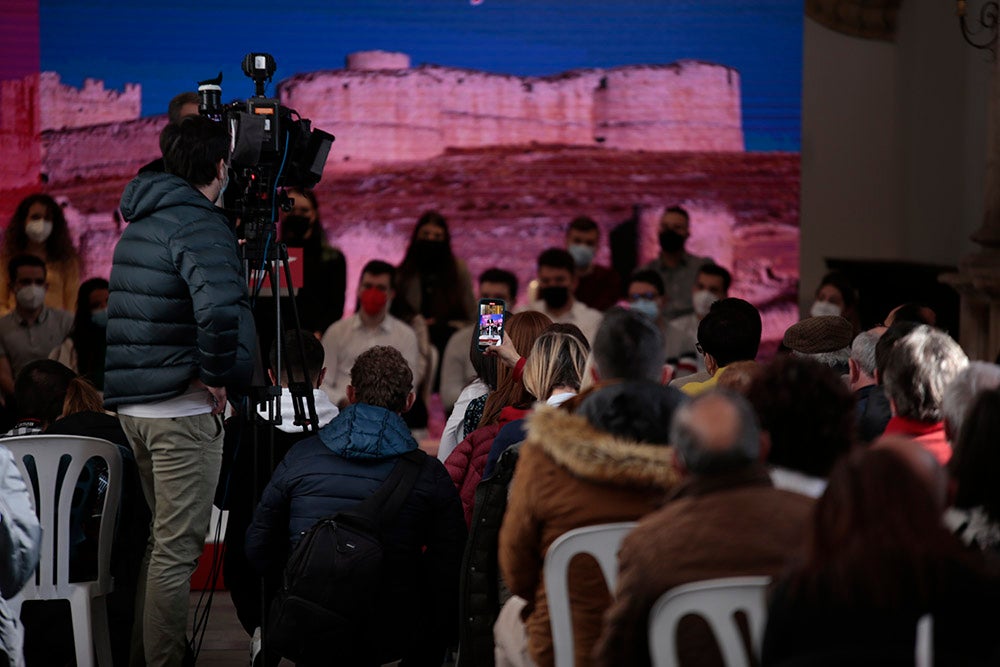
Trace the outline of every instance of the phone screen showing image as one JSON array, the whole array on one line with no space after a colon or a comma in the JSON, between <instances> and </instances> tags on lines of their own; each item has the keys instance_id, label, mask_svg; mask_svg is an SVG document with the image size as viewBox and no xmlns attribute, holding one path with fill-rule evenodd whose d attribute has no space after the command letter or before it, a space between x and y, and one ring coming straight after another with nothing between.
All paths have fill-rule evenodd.
<instances>
[{"instance_id":1,"label":"phone screen showing image","mask_svg":"<svg viewBox=\"0 0 1000 667\"><path fill-rule=\"evenodd\" d=\"M506 307L504 301L500 299L482 299L479 303L478 346L481 350L492 345L499 345L502 340Z\"/></svg>"}]
</instances>

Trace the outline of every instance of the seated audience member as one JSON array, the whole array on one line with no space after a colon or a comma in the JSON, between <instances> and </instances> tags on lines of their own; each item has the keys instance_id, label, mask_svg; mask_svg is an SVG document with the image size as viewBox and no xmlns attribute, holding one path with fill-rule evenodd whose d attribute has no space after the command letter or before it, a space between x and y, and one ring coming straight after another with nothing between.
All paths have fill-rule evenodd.
<instances>
[{"instance_id":1,"label":"seated audience member","mask_svg":"<svg viewBox=\"0 0 1000 667\"><path fill-rule=\"evenodd\" d=\"M882 435L892 415L888 397L885 392L883 381L886 363L892 348L898 340L917 327L916 323L901 321L888 328L881 328L877 327L870 331L881 331L875 344L875 371L874 378L877 385L868 393L864 416L859 421L859 429L858 438L863 444L872 442Z\"/></svg>"},{"instance_id":2,"label":"seated audience member","mask_svg":"<svg viewBox=\"0 0 1000 667\"><path fill-rule=\"evenodd\" d=\"M478 375L473 365L469 349L469 340L476 335L478 322L474 322L454 332L449 340L441 360L440 398L445 412L450 414L463 389L476 379ZM490 268L479 275L479 294L481 299L502 299L506 303L508 314L513 314L518 288L517 278L513 273L497 268Z\"/></svg>"},{"instance_id":3,"label":"seated audience member","mask_svg":"<svg viewBox=\"0 0 1000 667\"><path fill-rule=\"evenodd\" d=\"M830 367L840 375L848 375L849 371L850 348L854 335L850 322L840 316L813 316L793 324L784 333L782 344L795 355L813 359Z\"/></svg>"},{"instance_id":4,"label":"seated audience member","mask_svg":"<svg viewBox=\"0 0 1000 667\"><path fill-rule=\"evenodd\" d=\"M841 316L852 324L853 332L860 331L859 304L858 293L846 275L838 271L833 271L828 273L822 278L816 291L814 300L809 313L810 317L823 316Z\"/></svg>"},{"instance_id":5,"label":"seated audience member","mask_svg":"<svg viewBox=\"0 0 1000 667\"><path fill-rule=\"evenodd\" d=\"M339 411L320 388L325 373L323 347L309 330L289 330L285 334L281 360L281 376L276 375L279 361L277 343L271 343L268 374L272 383L282 387L275 416L280 422L270 420L268 404L258 405L252 425L239 415L227 420L224 444L223 465L215 504L229 512L226 527L224 563L225 578L238 618L248 634L252 635L260 625L260 579L251 568L244 552L245 536L261 494L279 463L295 443L312 434L304 424L296 423L294 397L289 388L289 376L296 383L305 382L311 391L318 421L318 427L322 428L338 415ZM303 371L300 344L305 349L305 375ZM308 406L304 396L301 405L307 410L302 417L309 419Z\"/></svg>"},{"instance_id":6,"label":"seated audience member","mask_svg":"<svg viewBox=\"0 0 1000 667\"><path fill-rule=\"evenodd\" d=\"M626 299L630 309L646 315L655 323L660 330L665 342L663 361L667 360L667 350L669 346L667 329L669 324L664 315L666 308L666 298L664 294L664 287L661 276L657 271L649 270L642 270L634 273L629 277L626 287Z\"/></svg>"},{"instance_id":7,"label":"seated audience member","mask_svg":"<svg viewBox=\"0 0 1000 667\"><path fill-rule=\"evenodd\" d=\"M600 228L594 220L584 215L570 221L566 233L566 249L573 258L576 265L578 284L574 294L576 299L589 307L602 312L615 305L621 297L621 287L619 274L611 268L594 262L599 247L600 237Z\"/></svg>"},{"instance_id":8,"label":"seated audience member","mask_svg":"<svg viewBox=\"0 0 1000 667\"><path fill-rule=\"evenodd\" d=\"M476 378L463 389L456 402L443 430L438 449L437 458L442 461L446 460L462 440L476 428L489 394L497 389L498 357L486 355L478 346L478 338L471 333L466 343L470 359L476 371Z\"/></svg>"},{"instance_id":9,"label":"seated audience member","mask_svg":"<svg viewBox=\"0 0 1000 667\"><path fill-rule=\"evenodd\" d=\"M32 498L10 451L0 445L0 508L3 512L3 519L0 523L0 662L11 667L19 667L24 664L22 652L23 629L17 616L13 613L6 601L15 597L29 580L34 576L40 554L42 531L33 507Z\"/></svg>"},{"instance_id":10,"label":"seated audience member","mask_svg":"<svg viewBox=\"0 0 1000 667\"><path fill-rule=\"evenodd\" d=\"M996 446L1000 438L1000 390L988 389L977 394L954 443L954 453L947 466L955 487L953 505L945 514L945 524L966 544L1000 554L1000 486L996 482L1000 469L1000 449Z\"/></svg>"},{"instance_id":11,"label":"seated audience member","mask_svg":"<svg viewBox=\"0 0 1000 667\"><path fill-rule=\"evenodd\" d=\"M350 405L316 434L295 444L277 468L255 512L246 540L246 556L262 576L282 568L289 552L305 532L320 519L354 507L373 494L388 477L401 456L419 449L400 415L414 402L412 373L406 360L394 347L377 346L357 355L346 390ZM382 543L386 553L382 565L382 587L374 592L380 621L357 641L372 651L365 664L380 664L403 658L403 664L439 664L449 643L456 639L459 568L466 535L457 493L442 464L432 457L423 456L419 477L395 518L382 527Z\"/></svg>"},{"instance_id":12,"label":"seated audience member","mask_svg":"<svg viewBox=\"0 0 1000 667\"><path fill-rule=\"evenodd\" d=\"M915 439L935 455L941 465L947 464L952 452L945 434L941 404L945 389L968 364L968 358L957 343L945 333L926 325L919 325L894 344L888 354L882 379L889 399L893 415L883 432L887 435L903 435Z\"/></svg>"},{"instance_id":13,"label":"seated audience member","mask_svg":"<svg viewBox=\"0 0 1000 667\"><path fill-rule=\"evenodd\" d=\"M69 333L73 323L73 315L67 311L52 309L44 304L48 285L45 262L36 256L27 254L14 257L8 266L8 276L15 295L16 305L12 311L0 319L0 391L3 399L8 399L14 394L14 379L29 362L39 359L46 359L54 348L62 343Z\"/></svg>"},{"instance_id":14,"label":"seated audience member","mask_svg":"<svg viewBox=\"0 0 1000 667\"><path fill-rule=\"evenodd\" d=\"M523 372L523 383L528 393L538 401L553 407L558 407L579 393L590 347L582 333L576 325L555 323L546 328L535 342L525 364ZM500 455L509 447L523 441L526 434L526 420L522 418L511 422L502 427L494 440L484 471L484 478L491 474Z\"/></svg>"},{"instance_id":15,"label":"seated audience member","mask_svg":"<svg viewBox=\"0 0 1000 667\"><path fill-rule=\"evenodd\" d=\"M494 441L482 482L476 487L473 515L462 567L460 618L467 619L462 624L460 640L461 665L477 665L492 661L494 652L493 627L501 607L509 596L502 584L497 557L499 529L506 509L509 484L516 464L519 447L525 436L525 419L510 422L501 429ZM574 325L552 324L537 338L527 359L524 371L524 384L530 394L544 400L546 405L556 407L575 395L579 389L588 351L583 335Z\"/></svg>"},{"instance_id":16,"label":"seated audience member","mask_svg":"<svg viewBox=\"0 0 1000 667\"><path fill-rule=\"evenodd\" d=\"M878 341L885 329L883 326L859 333L853 340L849 360L849 385L855 397L856 403L855 415L858 435L862 442L869 442L882 432L891 415L891 411L883 390L878 384L876 378L876 349Z\"/></svg>"},{"instance_id":17,"label":"seated audience member","mask_svg":"<svg viewBox=\"0 0 1000 667\"><path fill-rule=\"evenodd\" d=\"M907 302L894 308L889 312L884 321L884 324L887 328L896 322L910 322L918 324L923 324L931 326L936 326L936 313L931 308L916 302Z\"/></svg>"},{"instance_id":18,"label":"seated audience member","mask_svg":"<svg viewBox=\"0 0 1000 667\"><path fill-rule=\"evenodd\" d=\"M1000 385L1000 365L981 361L970 361L969 365L957 374L954 380L947 385L941 400L941 407L946 436L949 442L954 443L958 438L966 417L979 394L985 391L997 389Z\"/></svg>"},{"instance_id":19,"label":"seated audience member","mask_svg":"<svg viewBox=\"0 0 1000 667\"><path fill-rule=\"evenodd\" d=\"M755 360L759 348L762 330L762 321L759 311L749 302L735 298L728 298L713 303L709 312L698 325L698 342L705 361L707 380L697 374L682 379L683 383L677 385L686 393L693 396L712 388L716 385L720 373L724 371L726 366L734 362Z\"/></svg>"},{"instance_id":20,"label":"seated audience member","mask_svg":"<svg viewBox=\"0 0 1000 667\"><path fill-rule=\"evenodd\" d=\"M118 418L103 411L101 394L85 379L56 361L45 359L31 362L20 373L15 384L18 409L17 435L49 434L54 435L74 435L101 438L117 445L123 464L122 488L117 515L117 530L112 553L111 572L116 585L107 600L113 659L127 662L128 657L139 565L145 552L151 515L143 495L134 456ZM104 487L107 483L107 469L103 461L94 459L86 464L76 484L71 509L70 581L87 581L96 577L98 552L97 539L101 518L100 510ZM74 652L68 616L62 624L54 607L25 609L23 617L27 631L25 653L31 663L53 664L69 658Z\"/></svg>"},{"instance_id":21,"label":"seated audience member","mask_svg":"<svg viewBox=\"0 0 1000 667\"><path fill-rule=\"evenodd\" d=\"M626 536L619 553L619 583L597 651L599 665L648 665L648 614L659 597L676 586L702 580L729 576L776 575L783 570L789 553L800 543L814 503L809 497L774 488L762 461L767 456L752 408L741 396L715 390L699 396L676 412L670 431L674 452L674 463L683 479L662 508L642 519L636 529ZM717 649L701 622L685 619L678 630L681 665L723 664Z\"/></svg>"},{"instance_id":22,"label":"seated audience member","mask_svg":"<svg viewBox=\"0 0 1000 667\"><path fill-rule=\"evenodd\" d=\"M69 311L75 302L79 285L80 257L74 243L62 207L48 194L34 193L21 200L5 230L0 250L0 267L8 266L20 255L31 255L42 261L46 270L46 289L42 300L48 308ZM15 308L17 287L8 275L0 271L0 314L5 314Z\"/></svg>"},{"instance_id":23,"label":"seated audience member","mask_svg":"<svg viewBox=\"0 0 1000 667\"><path fill-rule=\"evenodd\" d=\"M49 358L58 361L89 381L100 391L103 387L104 363L106 348L107 309L109 294L109 282L102 278L92 278L81 284L77 298L76 309L71 330L65 340L49 354Z\"/></svg>"},{"instance_id":24,"label":"seated audience member","mask_svg":"<svg viewBox=\"0 0 1000 667\"><path fill-rule=\"evenodd\" d=\"M575 261L567 251L557 248L551 248L539 254L537 264L538 300L529 303L529 309L544 313L552 322L576 324L591 343L601 321L601 313L577 300L574 296L578 283Z\"/></svg>"},{"instance_id":25,"label":"seated audience member","mask_svg":"<svg viewBox=\"0 0 1000 667\"><path fill-rule=\"evenodd\" d=\"M661 251L657 258L640 267L643 271L647 269L658 271L661 275L667 299L665 316L669 320L692 312L692 288L699 270L702 266L713 263L712 258L693 255L685 250L685 246L690 234L690 217L687 211L679 206L671 206L665 210L659 223L658 238Z\"/></svg>"},{"instance_id":26,"label":"seated audience member","mask_svg":"<svg viewBox=\"0 0 1000 667\"><path fill-rule=\"evenodd\" d=\"M910 443L896 441L857 451L841 460L832 471L827 489L818 502L805 539L804 558L774 587L763 644L763 665L913 665L917 622L924 614L932 614L934 663L944 665L988 665L1000 660L1000 637L995 630L1000 616L1000 587L979 553L967 550L942 524L946 481L938 464Z\"/></svg>"},{"instance_id":27,"label":"seated audience member","mask_svg":"<svg viewBox=\"0 0 1000 667\"><path fill-rule=\"evenodd\" d=\"M303 284L296 294L296 303L302 328L321 336L333 322L343 318L346 286L346 260L342 251L330 244L319 214L319 203L314 191L309 189L291 188L285 192L292 199L292 208L289 215L285 216L281 224L281 240L291 248L301 248L303 253Z\"/></svg>"},{"instance_id":28,"label":"seated audience member","mask_svg":"<svg viewBox=\"0 0 1000 667\"><path fill-rule=\"evenodd\" d=\"M670 321L665 332L667 359L695 360L696 371L704 371L704 359L696 352L698 325L716 301L727 298L732 281L731 274L723 267L713 264L705 264L699 268L692 290L691 299L693 307L693 312L678 317Z\"/></svg>"},{"instance_id":29,"label":"seated audience member","mask_svg":"<svg viewBox=\"0 0 1000 667\"><path fill-rule=\"evenodd\" d=\"M447 220L437 211L429 210L422 214L415 225L402 262L398 268L397 287L397 298L405 302L411 312L424 318L429 328L429 340L442 358L449 338L458 329L475 320L478 313L472 287L472 280L466 263L454 254ZM438 380L434 378L433 389L438 390Z\"/></svg>"},{"instance_id":30,"label":"seated audience member","mask_svg":"<svg viewBox=\"0 0 1000 667\"><path fill-rule=\"evenodd\" d=\"M761 428L770 437L767 461L774 486L813 497L821 496L834 463L851 449L854 431L854 398L840 376L827 366L811 359L782 355L766 365L751 386L748 397L760 421Z\"/></svg>"},{"instance_id":31,"label":"seated audience member","mask_svg":"<svg viewBox=\"0 0 1000 667\"><path fill-rule=\"evenodd\" d=\"M498 656L511 661L527 652L536 666L552 666L554 657L542 563L553 541L568 530L588 525L634 520L655 509L676 478L670 464L669 429L674 412L685 399L682 392L660 385L662 341L658 328L644 315L615 307L607 312L594 340L592 371L599 380L593 389L558 407L538 406L520 452L499 537L499 562L504 581L514 596L502 607L495 629ZM574 561L569 570L569 589L574 602L573 629L575 655L589 656L602 627L602 618L610 600L604 578L594 562Z\"/></svg>"},{"instance_id":32,"label":"seated audience member","mask_svg":"<svg viewBox=\"0 0 1000 667\"><path fill-rule=\"evenodd\" d=\"M497 374L497 390L488 395L484 403L481 416L476 426L445 460L445 466L461 497L467 524L471 520L475 489L481 479L493 440L505 424L524 417L535 399L525 388L522 377L506 365L500 364ZM544 315L533 310L514 314L505 327L505 333L515 349L530 350L536 339L552 322Z\"/></svg>"},{"instance_id":33,"label":"seated audience member","mask_svg":"<svg viewBox=\"0 0 1000 667\"><path fill-rule=\"evenodd\" d=\"M327 370L322 388L335 405L342 408L348 404L346 389L350 381L350 371L357 357L367 349L380 345L388 345L399 350L414 375L418 373L419 359L418 341L413 329L389 314L389 304L396 297L393 287L396 271L392 265L379 260L372 260L363 268L358 289L358 299L361 309L350 317L335 322L323 335L322 340ZM421 378L415 377L418 384Z\"/></svg>"}]
</instances>

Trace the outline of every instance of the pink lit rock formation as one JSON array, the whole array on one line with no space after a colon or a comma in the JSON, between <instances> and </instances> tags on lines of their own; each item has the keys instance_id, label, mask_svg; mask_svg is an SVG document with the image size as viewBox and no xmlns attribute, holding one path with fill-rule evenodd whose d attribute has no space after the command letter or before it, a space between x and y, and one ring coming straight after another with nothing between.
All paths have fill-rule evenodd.
<instances>
[{"instance_id":1,"label":"pink lit rock formation","mask_svg":"<svg viewBox=\"0 0 1000 667\"><path fill-rule=\"evenodd\" d=\"M333 162L361 161L367 163L426 159L442 153L445 148L537 143L552 143L636 150L675 151L744 151L738 73L729 67L694 61L683 61L669 65L630 66L604 70L578 70L551 77L520 77L428 65L411 69L399 66L408 61L403 54L365 52L349 56L347 69L298 74L279 83L281 101L339 137Z\"/></svg>"}]
</instances>

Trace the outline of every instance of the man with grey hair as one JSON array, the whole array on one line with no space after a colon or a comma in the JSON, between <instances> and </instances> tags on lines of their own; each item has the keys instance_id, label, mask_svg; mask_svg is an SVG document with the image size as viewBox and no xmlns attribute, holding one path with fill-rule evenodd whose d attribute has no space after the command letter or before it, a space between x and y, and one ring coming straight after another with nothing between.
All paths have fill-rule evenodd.
<instances>
[{"instance_id":1,"label":"man with grey hair","mask_svg":"<svg viewBox=\"0 0 1000 667\"><path fill-rule=\"evenodd\" d=\"M890 402L893 416L885 428L885 435L902 435L915 439L933 454L941 465L946 465L953 452L944 431L942 400L946 388L970 362L961 348L948 334L927 325L919 325L895 342L888 354L881 379Z\"/></svg>"},{"instance_id":2,"label":"man with grey hair","mask_svg":"<svg viewBox=\"0 0 1000 667\"><path fill-rule=\"evenodd\" d=\"M619 584L597 649L599 665L648 664L648 613L657 599L666 591L685 583L721 577L755 575L775 576L783 570L788 555L800 544L814 501L806 496L774 488L763 462L767 451L752 409L744 397L716 390L704 393L676 410L671 428L675 466L684 479L662 508L646 516L625 539L619 553ZM715 648L711 634L685 618L678 630L680 663L702 664Z\"/></svg>"},{"instance_id":3,"label":"man with grey hair","mask_svg":"<svg viewBox=\"0 0 1000 667\"><path fill-rule=\"evenodd\" d=\"M876 327L860 333L854 339L850 349L848 383L856 399L856 408L855 412L859 438L865 442L870 442L883 432L891 416L891 411L884 390L876 381L876 346L886 327Z\"/></svg>"},{"instance_id":4,"label":"man with grey hair","mask_svg":"<svg viewBox=\"0 0 1000 667\"><path fill-rule=\"evenodd\" d=\"M997 389L1000 385L1000 365L982 361L971 361L945 389L941 402L941 406L946 436L949 442L955 442L958 438L967 415L979 394L984 391Z\"/></svg>"}]
</instances>

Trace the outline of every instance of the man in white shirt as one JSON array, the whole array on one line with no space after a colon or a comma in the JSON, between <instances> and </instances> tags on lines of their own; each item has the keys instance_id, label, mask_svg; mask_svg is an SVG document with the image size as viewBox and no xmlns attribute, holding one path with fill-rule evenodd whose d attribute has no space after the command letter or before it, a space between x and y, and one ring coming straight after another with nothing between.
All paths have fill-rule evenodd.
<instances>
[{"instance_id":1,"label":"man in white shirt","mask_svg":"<svg viewBox=\"0 0 1000 667\"><path fill-rule=\"evenodd\" d=\"M353 316L337 321L326 330L322 340L328 372L321 386L332 402L342 408L348 404L346 388L350 383L350 370L359 355L370 348L379 345L390 346L398 349L413 371L415 386L422 379L417 376L419 354L417 338L412 328L387 313L395 293L393 286L396 272L392 264L379 260L371 260L363 269L358 290L360 309Z\"/></svg>"},{"instance_id":2,"label":"man in white shirt","mask_svg":"<svg viewBox=\"0 0 1000 667\"><path fill-rule=\"evenodd\" d=\"M573 296L578 285L575 263L572 256L565 250L557 248L550 248L539 255L537 265L538 300L531 302L529 309L541 312L557 323L572 323L579 327L589 342L592 342L601 321L602 314L578 301Z\"/></svg>"}]
</instances>

